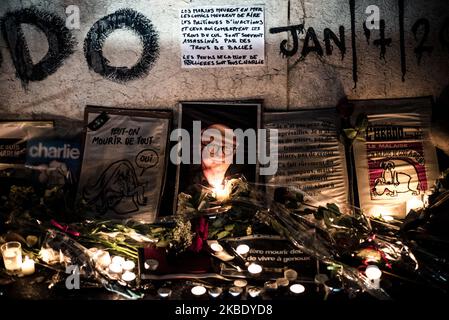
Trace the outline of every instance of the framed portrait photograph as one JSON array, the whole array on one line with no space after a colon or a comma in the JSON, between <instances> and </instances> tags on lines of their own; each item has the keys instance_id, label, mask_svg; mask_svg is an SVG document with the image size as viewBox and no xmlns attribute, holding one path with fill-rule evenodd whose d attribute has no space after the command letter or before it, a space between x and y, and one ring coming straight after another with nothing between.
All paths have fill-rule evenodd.
<instances>
[{"instance_id":1,"label":"framed portrait photograph","mask_svg":"<svg viewBox=\"0 0 449 320\"><path fill-rule=\"evenodd\" d=\"M261 110L262 106L260 102L240 102L180 102L178 113L178 128L186 137L182 136L183 143L178 143L178 150L182 160L177 169L177 177L176 194L183 192L189 194L202 187L215 187L222 184L224 180L230 177L243 176L248 182L258 182L258 168L257 155L254 148L257 148L257 132L261 125ZM176 195L174 207L176 210ZM187 144L185 139L190 139Z\"/></svg>"},{"instance_id":2,"label":"framed portrait photograph","mask_svg":"<svg viewBox=\"0 0 449 320\"><path fill-rule=\"evenodd\" d=\"M171 112L136 110L88 106L85 111L86 130L80 179L78 190L78 197L86 203L94 215L99 217L124 220L129 219L152 223L157 216L164 184L167 160L167 145L171 119Z\"/></svg>"}]
</instances>

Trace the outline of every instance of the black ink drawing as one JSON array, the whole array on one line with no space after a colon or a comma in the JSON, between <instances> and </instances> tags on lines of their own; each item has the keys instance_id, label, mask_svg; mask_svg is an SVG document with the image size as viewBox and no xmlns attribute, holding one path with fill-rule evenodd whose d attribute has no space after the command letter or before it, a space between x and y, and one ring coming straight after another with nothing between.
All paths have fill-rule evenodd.
<instances>
[{"instance_id":1,"label":"black ink drawing","mask_svg":"<svg viewBox=\"0 0 449 320\"><path fill-rule=\"evenodd\" d=\"M65 59L72 54L76 43L69 29L66 28L64 20L56 15L32 7L7 13L1 22L3 36L6 42L8 47L19 78L25 88L30 81L40 81L57 71ZM26 24L34 25L44 33L47 39L49 47L47 53L42 60L35 64L33 63L27 43L21 25Z\"/></svg>"},{"instance_id":2,"label":"black ink drawing","mask_svg":"<svg viewBox=\"0 0 449 320\"><path fill-rule=\"evenodd\" d=\"M144 184L139 182L134 166L127 160L119 160L109 165L101 174L96 182L86 185L83 190L83 197L89 206L96 205L96 210L101 214L105 214L109 209L120 215L124 215L139 211L139 206L145 206L148 200L144 195Z\"/></svg>"},{"instance_id":3,"label":"black ink drawing","mask_svg":"<svg viewBox=\"0 0 449 320\"><path fill-rule=\"evenodd\" d=\"M376 178L372 192L376 196L389 195L387 196L396 197L400 193L407 193L411 192L412 195L418 195L420 192L420 182L418 178L418 173L413 165L404 160L398 159L387 159L380 163L380 168L383 170L380 178ZM409 173L417 174L413 177ZM401 168L400 171L396 168ZM416 182L412 182L413 179Z\"/></svg>"},{"instance_id":4,"label":"black ink drawing","mask_svg":"<svg viewBox=\"0 0 449 320\"><path fill-rule=\"evenodd\" d=\"M158 35L153 26L150 20L140 13L131 9L122 9L104 17L96 22L87 34L84 44L84 52L90 69L113 81L120 82L125 82L140 78L147 74L154 64L158 57L159 53ZM126 67L119 67L111 66L108 60L104 57L102 48L107 37L114 31L123 28L134 31L142 41L143 47L142 55L137 63L130 68Z\"/></svg>"}]
</instances>

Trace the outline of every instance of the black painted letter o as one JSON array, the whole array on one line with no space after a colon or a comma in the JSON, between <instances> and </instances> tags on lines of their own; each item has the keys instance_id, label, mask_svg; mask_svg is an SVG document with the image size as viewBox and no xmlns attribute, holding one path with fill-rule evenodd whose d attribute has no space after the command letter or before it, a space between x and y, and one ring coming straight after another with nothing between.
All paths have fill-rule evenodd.
<instances>
[{"instance_id":1,"label":"black painted letter o","mask_svg":"<svg viewBox=\"0 0 449 320\"><path fill-rule=\"evenodd\" d=\"M150 20L140 13L131 9L121 9L99 20L92 26L87 35L84 44L84 50L86 59L90 69L103 76L113 81L120 82L125 82L142 77L148 73L157 59L159 54L158 35L154 29ZM102 48L107 37L114 31L122 28L126 28L134 31L140 38L143 44L143 50L142 55L137 63L130 68L126 67L118 67L110 66L108 61L103 55Z\"/></svg>"}]
</instances>

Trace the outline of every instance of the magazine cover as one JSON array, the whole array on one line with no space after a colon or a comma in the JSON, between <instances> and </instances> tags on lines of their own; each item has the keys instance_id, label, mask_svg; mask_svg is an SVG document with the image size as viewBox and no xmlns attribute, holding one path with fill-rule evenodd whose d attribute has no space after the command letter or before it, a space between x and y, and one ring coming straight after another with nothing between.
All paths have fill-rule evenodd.
<instances>
[{"instance_id":1,"label":"magazine cover","mask_svg":"<svg viewBox=\"0 0 449 320\"><path fill-rule=\"evenodd\" d=\"M411 201L425 201L425 197L434 185L439 173L436 151L430 140L431 102L430 98L417 98L415 99L385 100L351 101L355 104L354 119L361 116L366 116L367 124L364 141L356 139L354 143L354 158L357 177L358 191L361 208L372 215L387 215L395 217L403 217L409 212Z\"/></svg>"}]
</instances>

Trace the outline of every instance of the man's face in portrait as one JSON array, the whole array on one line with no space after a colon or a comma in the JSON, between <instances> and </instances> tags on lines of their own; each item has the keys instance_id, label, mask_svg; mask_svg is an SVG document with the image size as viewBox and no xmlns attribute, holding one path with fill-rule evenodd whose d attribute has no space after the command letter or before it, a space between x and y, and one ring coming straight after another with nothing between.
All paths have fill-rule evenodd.
<instances>
[{"instance_id":1,"label":"man's face in portrait","mask_svg":"<svg viewBox=\"0 0 449 320\"><path fill-rule=\"evenodd\" d=\"M201 163L203 173L209 184L214 187L222 185L227 170L232 163L236 148L236 140L232 130L228 127L222 124L213 124L202 132L201 147L202 160Z\"/></svg>"}]
</instances>

